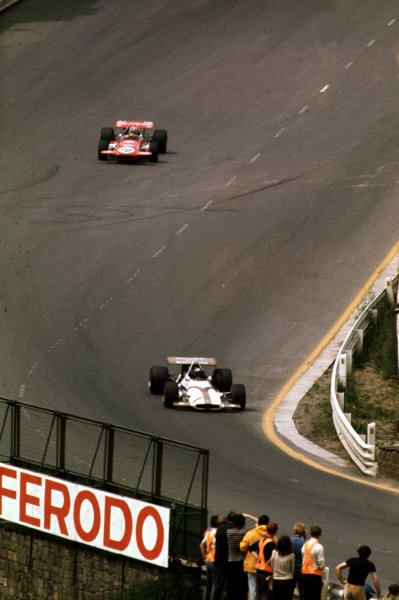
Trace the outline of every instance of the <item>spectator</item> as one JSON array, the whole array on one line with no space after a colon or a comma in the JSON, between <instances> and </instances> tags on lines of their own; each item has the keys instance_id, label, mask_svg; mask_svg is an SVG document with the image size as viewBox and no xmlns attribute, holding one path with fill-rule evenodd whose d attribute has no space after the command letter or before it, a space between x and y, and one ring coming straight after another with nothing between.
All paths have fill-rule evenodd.
<instances>
[{"instance_id":1,"label":"spectator","mask_svg":"<svg viewBox=\"0 0 399 600\"><path fill-rule=\"evenodd\" d=\"M303 544L302 549L302 576L301 574L302 586L303 600L320 600L323 583L322 577L325 566L324 549L319 541L322 531L319 525L313 525L310 529L310 539Z\"/></svg>"},{"instance_id":2,"label":"spectator","mask_svg":"<svg viewBox=\"0 0 399 600\"><path fill-rule=\"evenodd\" d=\"M301 573L302 565L302 548L306 540L306 530L304 525L301 521L294 524L292 531L294 535L291 538L292 545L295 558L295 565L293 581L293 592L297 586L298 588L299 596L300 600L303 600L302 587Z\"/></svg>"},{"instance_id":3,"label":"spectator","mask_svg":"<svg viewBox=\"0 0 399 600\"><path fill-rule=\"evenodd\" d=\"M267 536L263 537L249 547L249 551L256 553L257 557L256 568L256 593L255 600L267 600L270 591L269 584L272 578L272 568L269 562L272 552L276 547L277 540L276 535L278 528L277 522L269 521L267 528L268 532Z\"/></svg>"},{"instance_id":4,"label":"spectator","mask_svg":"<svg viewBox=\"0 0 399 600\"><path fill-rule=\"evenodd\" d=\"M210 596L212 587L214 569L215 547L215 540L217 528L220 523L219 515L213 515L210 520L210 525L204 533L204 537L200 544L200 550L203 561L204 560L206 568L206 586L204 592L203 600L210 600Z\"/></svg>"},{"instance_id":5,"label":"spectator","mask_svg":"<svg viewBox=\"0 0 399 600\"><path fill-rule=\"evenodd\" d=\"M248 587L246 574L243 569L244 555L240 548L240 543L243 538L250 528L246 525L245 521L246 517L250 518L256 522L256 518L249 515L237 514L234 521L234 527L228 529L226 533L228 552L228 561L226 567L226 592L227 590L226 600L247 600Z\"/></svg>"},{"instance_id":6,"label":"spectator","mask_svg":"<svg viewBox=\"0 0 399 600\"><path fill-rule=\"evenodd\" d=\"M271 553L270 564L273 570L273 579L272 584L273 594L273 600L292 600L294 588L293 585L293 580L295 565L295 557L290 537L284 534L277 542L276 549Z\"/></svg>"},{"instance_id":7,"label":"spectator","mask_svg":"<svg viewBox=\"0 0 399 600\"><path fill-rule=\"evenodd\" d=\"M240 543L240 548L243 553L246 553L243 564L244 572L247 573L249 594L249 600L255 600L256 594L256 565L257 559L252 552L249 551L249 547L262 538L267 536L267 525L269 522L269 517L266 515L261 515L258 520L257 525L247 532Z\"/></svg>"},{"instance_id":8,"label":"spectator","mask_svg":"<svg viewBox=\"0 0 399 600\"><path fill-rule=\"evenodd\" d=\"M217 529L215 540L215 551L214 566L213 581L211 595L211 600L221 600L225 584L226 576L226 569L228 561L228 556L227 533L228 529L233 528L235 524L236 513L232 511L226 516L226 522L220 525Z\"/></svg>"},{"instance_id":9,"label":"spectator","mask_svg":"<svg viewBox=\"0 0 399 600\"><path fill-rule=\"evenodd\" d=\"M371 575L378 598L381 596L380 584L374 563L368 560L371 553L370 547L366 546L360 546L357 551L358 557L350 558L336 566L336 573L338 578L344 585L344 600L366 600L365 584L368 574L372 574ZM342 575L342 570L349 568L349 572L346 580Z\"/></svg>"},{"instance_id":10,"label":"spectator","mask_svg":"<svg viewBox=\"0 0 399 600\"><path fill-rule=\"evenodd\" d=\"M383 596L383 600L399 600L399 583L393 583L389 585L388 590Z\"/></svg>"}]
</instances>

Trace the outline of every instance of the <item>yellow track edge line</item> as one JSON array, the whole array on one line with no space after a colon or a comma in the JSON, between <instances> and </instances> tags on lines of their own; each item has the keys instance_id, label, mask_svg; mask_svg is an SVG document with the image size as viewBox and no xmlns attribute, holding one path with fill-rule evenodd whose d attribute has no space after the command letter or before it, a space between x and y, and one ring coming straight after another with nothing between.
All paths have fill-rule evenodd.
<instances>
[{"instance_id":1,"label":"yellow track edge line","mask_svg":"<svg viewBox=\"0 0 399 600\"><path fill-rule=\"evenodd\" d=\"M314 460L287 445L278 435L275 429L273 421L277 409L281 404L288 393L302 376L306 373L309 368L338 333L344 324L359 305L362 299L370 289L389 263L393 260L394 256L399 252L399 239L393 246L341 315L336 322L315 348L280 390L264 413L262 419L262 428L267 438L273 443L282 451L293 458L316 469L335 476L378 489L399 494L399 488L392 487L388 484L365 480L359 477L342 473L332 468L319 464Z\"/></svg>"}]
</instances>

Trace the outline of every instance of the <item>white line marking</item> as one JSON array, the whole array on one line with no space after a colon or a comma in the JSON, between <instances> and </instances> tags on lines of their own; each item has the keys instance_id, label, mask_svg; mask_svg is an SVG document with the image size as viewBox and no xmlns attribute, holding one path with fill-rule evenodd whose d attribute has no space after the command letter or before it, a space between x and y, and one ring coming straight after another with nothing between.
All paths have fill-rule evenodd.
<instances>
[{"instance_id":1,"label":"white line marking","mask_svg":"<svg viewBox=\"0 0 399 600\"><path fill-rule=\"evenodd\" d=\"M181 235L185 230L186 229L187 229L189 225L187 224L186 224L182 226L176 234L177 235Z\"/></svg>"},{"instance_id":2,"label":"white line marking","mask_svg":"<svg viewBox=\"0 0 399 600\"><path fill-rule=\"evenodd\" d=\"M396 18L393 18L388 24L388 26L392 26L396 21Z\"/></svg>"},{"instance_id":3,"label":"white line marking","mask_svg":"<svg viewBox=\"0 0 399 600\"><path fill-rule=\"evenodd\" d=\"M299 112L298 114L303 114L309 107L309 105L305 105Z\"/></svg>"},{"instance_id":4,"label":"white line marking","mask_svg":"<svg viewBox=\"0 0 399 600\"><path fill-rule=\"evenodd\" d=\"M21 385L20 388L19 397L21 398L23 397L25 392L26 386L25 384Z\"/></svg>"},{"instance_id":5,"label":"white line marking","mask_svg":"<svg viewBox=\"0 0 399 600\"><path fill-rule=\"evenodd\" d=\"M28 373L30 375L32 375L39 363L37 361L31 368Z\"/></svg>"},{"instance_id":6,"label":"white line marking","mask_svg":"<svg viewBox=\"0 0 399 600\"><path fill-rule=\"evenodd\" d=\"M229 186L236 180L236 176L233 176L225 185L224 187L228 187Z\"/></svg>"},{"instance_id":7,"label":"white line marking","mask_svg":"<svg viewBox=\"0 0 399 600\"><path fill-rule=\"evenodd\" d=\"M201 211L206 211L213 202L214 201L210 200L201 208Z\"/></svg>"},{"instance_id":8,"label":"white line marking","mask_svg":"<svg viewBox=\"0 0 399 600\"><path fill-rule=\"evenodd\" d=\"M353 61L350 61L350 63L349 61L345 67L345 69L349 69L353 64Z\"/></svg>"},{"instance_id":9,"label":"white line marking","mask_svg":"<svg viewBox=\"0 0 399 600\"><path fill-rule=\"evenodd\" d=\"M326 84L320 91L320 93L323 93L328 90L330 86L328 85L330 84Z\"/></svg>"},{"instance_id":10,"label":"white line marking","mask_svg":"<svg viewBox=\"0 0 399 600\"><path fill-rule=\"evenodd\" d=\"M153 256L153 258L155 258L159 256L161 254L166 250L166 246L164 246L160 248Z\"/></svg>"},{"instance_id":11,"label":"white line marking","mask_svg":"<svg viewBox=\"0 0 399 600\"><path fill-rule=\"evenodd\" d=\"M372 40L368 43L366 47L370 47L375 44L376 40L374 39Z\"/></svg>"},{"instance_id":12,"label":"white line marking","mask_svg":"<svg viewBox=\"0 0 399 600\"><path fill-rule=\"evenodd\" d=\"M285 128L281 128L274 136L274 138L278 138L285 130Z\"/></svg>"},{"instance_id":13,"label":"white line marking","mask_svg":"<svg viewBox=\"0 0 399 600\"><path fill-rule=\"evenodd\" d=\"M140 270L137 270L133 275L133 276L128 279L126 283L128 284L132 283L133 280L140 274Z\"/></svg>"},{"instance_id":14,"label":"white line marking","mask_svg":"<svg viewBox=\"0 0 399 600\"><path fill-rule=\"evenodd\" d=\"M261 155L261 153L257 153L249 162L249 164L254 163Z\"/></svg>"}]
</instances>

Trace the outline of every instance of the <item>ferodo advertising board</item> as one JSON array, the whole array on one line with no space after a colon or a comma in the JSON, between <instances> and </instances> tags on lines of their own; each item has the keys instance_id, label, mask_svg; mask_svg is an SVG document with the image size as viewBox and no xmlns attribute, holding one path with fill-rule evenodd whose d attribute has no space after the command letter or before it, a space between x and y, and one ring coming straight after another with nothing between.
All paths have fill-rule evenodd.
<instances>
[{"instance_id":1,"label":"ferodo advertising board","mask_svg":"<svg viewBox=\"0 0 399 600\"><path fill-rule=\"evenodd\" d=\"M169 529L170 509L73 483L31 471L0 463L0 518L74 541L164 567L168 566Z\"/></svg>"}]
</instances>

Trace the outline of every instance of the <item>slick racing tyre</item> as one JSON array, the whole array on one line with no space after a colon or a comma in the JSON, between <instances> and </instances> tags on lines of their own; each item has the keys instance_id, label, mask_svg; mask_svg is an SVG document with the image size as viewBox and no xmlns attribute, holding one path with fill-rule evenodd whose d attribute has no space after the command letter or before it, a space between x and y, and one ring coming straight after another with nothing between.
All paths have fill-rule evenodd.
<instances>
[{"instance_id":1,"label":"slick racing tyre","mask_svg":"<svg viewBox=\"0 0 399 600\"><path fill-rule=\"evenodd\" d=\"M100 138L103 139L110 141L115 139L115 136L114 129L110 127L105 127L101 129Z\"/></svg>"},{"instance_id":2,"label":"slick racing tyre","mask_svg":"<svg viewBox=\"0 0 399 600\"><path fill-rule=\"evenodd\" d=\"M178 389L178 384L172 381L168 381L165 385L164 392L164 396L163 400L165 408L173 408L173 404L178 401L179 396Z\"/></svg>"},{"instance_id":3,"label":"slick racing tyre","mask_svg":"<svg viewBox=\"0 0 399 600\"><path fill-rule=\"evenodd\" d=\"M158 162L158 156L159 152L158 143L154 141L151 141L149 145L150 153L151 151L151 156L149 157L149 161L154 163Z\"/></svg>"},{"instance_id":4,"label":"slick racing tyre","mask_svg":"<svg viewBox=\"0 0 399 600\"><path fill-rule=\"evenodd\" d=\"M230 369L226 368L215 368L213 374L212 379L212 383L215 388L219 391L224 393L230 391L232 384L232 373Z\"/></svg>"},{"instance_id":5,"label":"slick racing tyre","mask_svg":"<svg viewBox=\"0 0 399 600\"><path fill-rule=\"evenodd\" d=\"M169 378L169 373L167 367L161 366L155 366L150 369L149 378L149 388L151 393L156 395L160 395L163 393L165 385Z\"/></svg>"},{"instance_id":6,"label":"slick racing tyre","mask_svg":"<svg viewBox=\"0 0 399 600\"><path fill-rule=\"evenodd\" d=\"M107 154L101 154L101 151L106 150L108 150L109 142L107 139L101 138L99 142L98 149L98 159L101 160L107 160L108 156Z\"/></svg>"},{"instance_id":7,"label":"slick racing tyre","mask_svg":"<svg viewBox=\"0 0 399 600\"><path fill-rule=\"evenodd\" d=\"M246 390L244 384L233 384L231 387L231 400L233 404L237 404L239 407L234 410L244 410L246 406Z\"/></svg>"},{"instance_id":8,"label":"slick racing tyre","mask_svg":"<svg viewBox=\"0 0 399 600\"><path fill-rule=\"evenodd\" d=\"M167 148L167 141L168 137L167 132L166 130L156 129L153 133L152 137L154 141L158 143L158 151L162 154L166 152Z\"/></svg>"}]
</instances>

